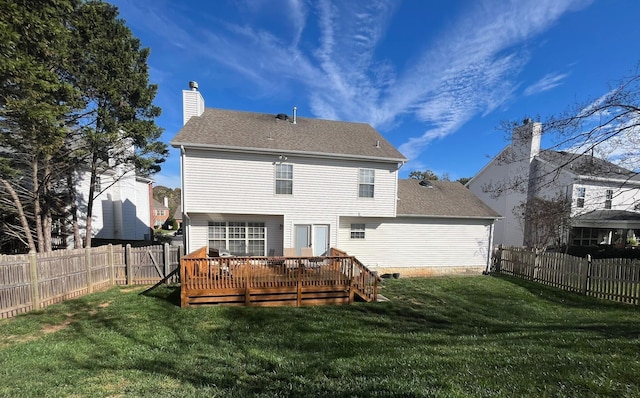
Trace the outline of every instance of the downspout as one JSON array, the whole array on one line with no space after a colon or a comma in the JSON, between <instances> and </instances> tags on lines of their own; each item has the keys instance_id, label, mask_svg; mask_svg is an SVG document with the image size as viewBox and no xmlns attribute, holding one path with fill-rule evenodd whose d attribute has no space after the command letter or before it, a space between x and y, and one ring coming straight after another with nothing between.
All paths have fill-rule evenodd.
<instances>
[{"instance_id":1,"label":"downspout","mask_svg":"<svg viewBox=\"0 0 640 398\"><path fill-rule=\"evenodd\" d=\"M180 167L181 175L181 197L183 224L183 242L185 253L186 254L190 253L190 239L189 235L190 225L190 219L186 211L185 192L184 164L185 152L184 146L180 145L181 158Z\"/></svg>"}]
</instances>

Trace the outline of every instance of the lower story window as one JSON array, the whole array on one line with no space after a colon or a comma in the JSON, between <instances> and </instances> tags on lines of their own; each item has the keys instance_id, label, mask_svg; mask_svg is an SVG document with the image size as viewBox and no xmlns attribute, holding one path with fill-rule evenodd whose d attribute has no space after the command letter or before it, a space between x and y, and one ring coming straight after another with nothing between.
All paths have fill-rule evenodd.
<instances>
[{"instance_id":1,"label":"lower story window","mask_svg":"<svg viewBox=\"0 0 640 398\"><path fill-rule=\"evenodd\" d=\"M365 224L351 224L350 238L353 239L365 239Z\"/></svg>"},{"instance_id":2,"label":"lower story window","mask_svg":"<svg viewBox=\"0 0 640 398\"><path fill-rule=\"evenodd\" d=\"M264 256L266 245L266 229L264 223L256 222L210 222L208 230L209 248L227 250L233 255L246 256Z\"/></svg>"},{"instance_id":3,"label":"lower story window","mask_svg":"<svg viewBox=\"0 0 640 398\"><path fill-rule=\"evenodd\" d=\"M598 236L599 237L598 229L592 228L581 228L577 227L572 229L572 240L571 238L572 245L579 246L590 246L597 245L599 242Z\"/></svg>"}]
</instances>

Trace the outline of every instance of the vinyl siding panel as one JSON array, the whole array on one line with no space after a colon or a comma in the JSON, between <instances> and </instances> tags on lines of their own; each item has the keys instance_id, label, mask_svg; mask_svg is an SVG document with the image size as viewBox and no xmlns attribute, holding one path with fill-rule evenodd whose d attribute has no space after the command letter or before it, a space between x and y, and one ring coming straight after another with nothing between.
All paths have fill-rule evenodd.
<instances>
[{"instance_id":1,"label":"vinyl siding panel","mask_svg":"<svg viewBox=\"0 0 640 398\"><path fill-rule=\"evenodd\" d=\"M451 268L486 269L490 245L490 227L492 221L468 219L439 219L402 217L393 220L352 218L342 218L340 222L339 241L339 248L356 257L366 265L375 268ZM350 228L352 223L366 223L365 239L350 239Z\"/></svg>"},{"instance_id":2,"label":"vinyl siding panel","mask_svg":"<svg viewBox=\"0 0 640 398\"><path fill-rule=\"evenodd\" d=\"M276 156L194 150L189 150L184 160L184 169L185 211L196 213L267 214L305 214L314 209L322 209L322 214L382 217L395 217L395 205L397 188L397 164L346 161L297 157L289 156L285 163L293 165L293 195L275 195L275 164L279 160ZM375 191L374 198L358 198L358 171L360 167L375 169Z\"/></svg>"}]
</instances>

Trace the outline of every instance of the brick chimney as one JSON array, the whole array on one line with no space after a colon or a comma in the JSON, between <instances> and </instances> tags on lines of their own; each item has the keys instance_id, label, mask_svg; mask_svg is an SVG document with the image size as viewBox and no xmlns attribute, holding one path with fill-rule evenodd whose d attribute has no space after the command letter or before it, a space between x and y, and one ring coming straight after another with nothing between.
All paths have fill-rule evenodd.
<instances>
[{"instance_id":1,"label":"brick chimney","mask_svg":"<svg viewBox=\"0 0 640 398\"><path fill-rule=\"evenodd\" d=\"M194 116L201 116L204 111L205 105L204 99L198 89L198 83L192 80L189 84L189 90L183 90L183 125L187 123L190 118Z\"/></svg>"}]
</instances>

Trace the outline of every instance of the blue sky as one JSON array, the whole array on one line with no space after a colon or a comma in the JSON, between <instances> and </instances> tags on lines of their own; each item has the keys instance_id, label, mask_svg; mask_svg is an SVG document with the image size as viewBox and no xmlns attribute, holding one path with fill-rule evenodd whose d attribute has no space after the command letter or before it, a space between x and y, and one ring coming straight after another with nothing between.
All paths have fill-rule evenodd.
<instances>
[{"instance_id":1,"label":"blue sky","mask_svg":"<svg viewBox=\"0 0 640 398\"><path fill-rule=\"evenodd\" d=\"M410 160L400 171L403 178L411 171L429 169L440 175L447 173L452 180L473 176L508 143L506 133L499 128L502 121L520 121L526 117L543 119L577 103L588 102L604 95L615 81L630 74L640 59L638 40L640 36L640 1L632 0L442 0L383 1L379 0L215 0L111 0L135 35L152 51L149 60L151 82L160 85L156 103L164 111L157 122L165 131L162 140L168 143L182 126L181 93L192 79L198 82L207 107L270 113L290 113L295 105L299 116L370 123ZM180 187L179 152L173 149L161 172L154 177L157 185Z\"/></svg>"}]
</instances>

